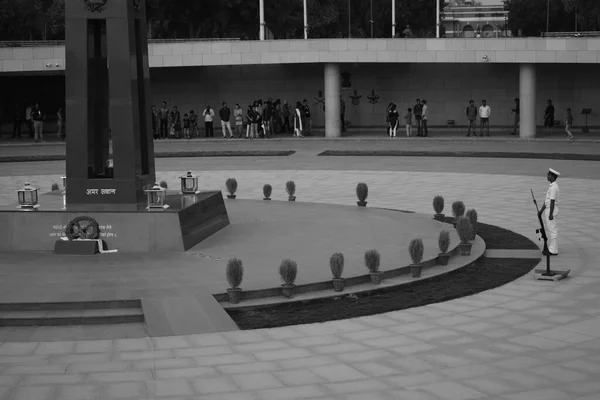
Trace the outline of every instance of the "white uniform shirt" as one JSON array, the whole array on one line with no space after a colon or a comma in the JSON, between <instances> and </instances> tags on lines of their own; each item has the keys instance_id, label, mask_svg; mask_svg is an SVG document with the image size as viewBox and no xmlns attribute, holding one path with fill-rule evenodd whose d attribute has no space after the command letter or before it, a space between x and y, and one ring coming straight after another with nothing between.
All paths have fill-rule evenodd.
<instances>
[{"instance_id":1,"label":"white uniform shirt","mask_svg":"<svg viewBox=\"0 0 600 400\"><path fill-rule=\"evenodd\" d=\"M204 115L205 122L213 122L213 119L215 115L214 110L211 108L209 113L206 109L203 112L203 117Z\"/></svg>"},{"instance_id":2,"label":"white uniform shirt","mask_svg":"<svg viewBox=\"0 0 600 400\"><path fill-rule=\"evenodd\" d=\"M554 213L555 215L558 211L559 197L559 187L556 181L550 184L546 195L545 202L545 206L549 211L551 200L555 200L555 204Z\"/></svg>"},{"instance_id":3,"label":"white uniform shirt","mask_svg":"<svg viewBox=\"0 0 600 400\"><path fill-rule=\"evenodd\" d=\"M491 109L489 105L483 106L482 104L479 109L479 114L480 118L489 118L491 113Z\"/></svg>"}]
</instances>

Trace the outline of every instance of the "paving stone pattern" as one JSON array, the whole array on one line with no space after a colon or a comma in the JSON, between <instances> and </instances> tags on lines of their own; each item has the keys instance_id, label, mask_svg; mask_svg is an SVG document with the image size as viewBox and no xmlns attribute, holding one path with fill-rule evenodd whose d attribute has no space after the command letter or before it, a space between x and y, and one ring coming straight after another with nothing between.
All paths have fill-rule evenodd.
<instances>
[{"instance_id":1,"label":"paving stone pattern","mask_svg":"<svg viewBox=\"0 0 600 400\"><path fill-rule=\"evenodd\" d=\"M597 266L600 255L598 180L561 178L560 255L552 260L554 269L572 268L571 278L559 283L536 281L529 275L502 287L465 298L397 312L334 322L272 329L174 337L86 341L14 343L0 343L0 400L206 399L306 399L509 400L596 400L600 398L600 271ZM456 198L477 209L482 222L497 224L531 237L536 221L529 193L530 186L541 199L545 191L544 173L549 162L540 162L540 178L511 175L482 175L465 168L462 173L389 171L383 162L379 172L342 170L263 170L260 164L249 161L247 167L231 171L214 170L202 175L202 185L223 188L225 177L235 176L240 184L239 198L258 198L263 182L274 185L274 198L284 198L283 183L289 179L296 180L298 201L353 204L355 183L365 180L370 186L369 205L407 209L430 213L432 196L443 193L448 205ZM9 187L21 178L1 179L3 201L9 201ZM175 172L160 172L159 177L175 185ZM56 177L43 177L31 166L36 182L50 181ZM7 166L0 166L0 174L8 176ZM576 177L578 165L567 173ZM347 160L347 168L352 170L352 160Z\"/></svg>"}]
</instances>

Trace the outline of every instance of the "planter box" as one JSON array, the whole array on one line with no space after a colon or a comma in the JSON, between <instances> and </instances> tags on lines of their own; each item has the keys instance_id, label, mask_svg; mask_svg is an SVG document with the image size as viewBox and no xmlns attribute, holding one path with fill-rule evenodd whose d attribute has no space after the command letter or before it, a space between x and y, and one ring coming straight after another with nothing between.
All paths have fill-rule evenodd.
<instances>
[{"instance_id":1,"label":"planter box","mask_svg":"<svg viewBox=\"0 0 600 400\"><path fill-rule=\"evenodd\" d=\"M85 240L74 240L72 241L58 240L55 242L54 253L57 254L80 255L94 255L99 253L98 242L94 240L87 241Z\"/></svg>"},{"instance_id":2,"label":"planter box","mask_svg":"<svg viewBox=\"0 0 600 400\"><path fill-rule=\"evenodd\" d=\"M357 201L357 205L360 207L366 207L367 202L365 201Z\"/></svg>"},{"instance_id":3,"label":"planter box","mask_svg":"<svg viewBox=\"0 0 600 400\"><path fill-rule=\"evenodd\" d=\"M470 255L471 253L472 243L460 243L458 247L461 255L466 256Z\"/></svg>"},{"instance_id":4,"label":"planter box","mask_svg":"<svg viewBox=\"0 0 600 400\"><path fill-rule=\"evenodd\" d=\"M334 278L332 280L335 293L336 292L342 292L345 286L345 280L342 278Z\"/></svg>"},{"instance_id":5,"label":"planter box","mask_svg":"<svg viewBox=\"0 0 600 400\"><path fill-rule=\"evenodd\" d=\"M241 293L242 289L238 288L228 288L227 291L230 303L234 304L238 304L240 302L241 298Z\"/></svg>"},{"instance_id":6,"label":"planter box","mask_svg":"<svg viewBox=\"0 0 600 400\"><path fill-rule=\"evenodd\" d=\"M371 280L374 285L378 285L381 283L383 275L383 272L379 272L381 271L377 272L370 272L369 274L371 278Z\"/></svg>"},{"instance_id":7,"label":"planter box","mask_svg":"<svg viewBox=\"0 0 600 400\"><path fill-rule=\"evenodd\" d=\"M227 195L227 198L230 199L235 199L236 197L235 193L234 195L229 195L231 194Z\"/></svg>"},{"instance_id":8,"label":"planter box","mask_svg":"<svg viewBox=\"0 0 600 400\"><path fill-rule=\"evenodd\" d=\"M439 253L437 258L440 265L444 266L448 265L448 262L451 255L451 253Z\"/></svg>"},{"instance_id":9,"label":"planter box","mask_svg":"<svg viewBox=\"0 0 600 400\"><path fill-rule=\"evenodd\" d=\"M440 222L444 222L444 220L445 214L434 214L434 218L435 220Z\"/></svg>"},{"instance_id":10,"label":"planter box","mask_svg":"<svg viewBox=\"0 0 600 400\"><path fill-rule=\"evenodd\" d=\"M413 277L416 278L420 277L422 272L423 266L422 264L411 264L410 267L412 274Z\"/></svg>"},{"instance_id":11,"label":"planter box","mask_svg":"<svg viewBox=\"0 0 600 400\"><path fill-rule=\"evenodd\" d=\"M288 201L292 201L291 202L295 201L296 197L297 196L289 196L288 199Z\"/></svg>"},{"instance_id":12,"label":"planter box","mask_svg":"<svg viewBox=\"0 0 600 400\"><path fill-rule=\"evenodd\" d=\"M295 285L282 285L282 295L287 298L292 298L294 295L294 291Z\"/></svg>"}]
</instances>

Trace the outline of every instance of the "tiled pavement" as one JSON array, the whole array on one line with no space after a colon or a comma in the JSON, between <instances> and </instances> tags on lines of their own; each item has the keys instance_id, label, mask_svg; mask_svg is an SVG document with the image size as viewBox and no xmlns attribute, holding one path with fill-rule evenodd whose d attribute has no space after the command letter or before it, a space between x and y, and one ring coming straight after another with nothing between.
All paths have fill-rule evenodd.
<instances>
[{"instance_id":1,"label":"tiled pavement","mask_svg":"<svg viewBox=\"0 0 600 400\"><path fill-rule=\"evenodd\" d=\"M273 329L175 337L97 341L17 343L0 343L0 400L159 399L352 399L461 400L465 399L510 400L600 400L600 271L597 266L600 255L598 180L576 179L582 169L597 168L595 163L573 163L563 167L561 180L560 255L552 261L555 268L572 268L572 277L559 283L535 281L530 275L494 290L440 304L350 320ZM205 185L222 187L225 177L234 176L240 181L240 198L258 198L263 183L270 182L275 188L274 197L283 197L283 183L290 178L297 181L298 200L348 204L354 201L354 184L363 180L370 186L369 204L430 213L433 194L442 193L448 203L458 198L478 210L481 220L507 227L532 238L536 221L529 193L530 186L541 199L545 190L544 171L553 161L539 161L539 177L492 174L474 174L466 167L461 173L403 171L399 165L388 168L387 160L380 160L382 171L352 171L352 160L338 161L346 168L319 170L320 158L298 155L315 166L310 171L284 169L287 158L279 158L280 170L265 170L253 160L235 161L241 167L224 172L214 167L202 176ZM15 179L1 178L2 194L7 196ZM161 172L158 176L174 185L175 172ZM512 159L506 170L513 171L528 163ZM21 172L38 175L33 164ZM175 171L179 161L170 159L169 171ZM7 176L10 165L1 165L0 174ZM59 163L47 172L61 174ZM443 162L438 162L438 170L445 171Z\"/></svg>"}]
</instances>

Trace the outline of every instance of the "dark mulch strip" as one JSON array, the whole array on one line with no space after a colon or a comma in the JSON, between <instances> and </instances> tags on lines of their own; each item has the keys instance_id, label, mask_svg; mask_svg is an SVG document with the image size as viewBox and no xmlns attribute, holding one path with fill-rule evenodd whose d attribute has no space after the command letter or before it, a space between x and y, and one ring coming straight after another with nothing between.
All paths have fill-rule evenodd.
<instances>
[{"instance_id":1,"label":"dark mulch strip","mask_svg":"<svg viewBox=\"0 0 600 400\"><path fill-rule=\"evenodd\" d=\"M487 249L529 250L539 250L539 248L536 244L526 237L522 235L497 226L477 222L476 227L476 233L484 240ZM444 217L445 222L451 224L454 220L450 217ZM533 232L537 227L532 227ZM453 230L452 226L449 227Z\"/></svg>"},{"instance_id":2,"label":"dark mulch strip","mask_svg":"<svg viewBox=\"0 0 600 400\"><path fill-rule=\"evenodd\" d=\"M356 151L334 150L327 150L317 155L320 156L360 156L383 157L394 157L398 156L409 157L459 157L482 158L501 158L534 159L571 160L584 161L600 161L600 155L594 154L547 153L523 152L482 152L460 151L418 151L386 150L379 151L375 150Z\"/></svg>"},{"instance_id":3,"label":"dark mulch strip","mask_svg":"<svg viewBox=\"0 0 600 400\"><path fill-rule=\"evenodd\" d=\"M483 257L470 265L444 275L395 287L378 289L371 292L352 295L344 295L334 298L313 300L270 306L253 310L235 309L226 310L230 316L241 329L260 329L321 322L351 318L406 309L450 300L471 295L504 285L530 272L538 263L540 259L491 259Z\"/></svg>"},{"instance_id":4,"label":"dark mulch strip","mask_svg":"<svg viewBox=\"0 0 600 400\"><path fill-rule=\"evenodd\" d=\"M188 158L195 157L199 158L204 157L262 157L285 156L289 156L296 152L292 150L272 151L263 150L263 151L257 150L259 151L200 151L178 152L167 152L155 153L155 158ZM29 155L27 156L6 156L0 157L0 163L32 162L51 161L61 161L66 160L66 155Z\"/></svg>"}]
</instances>

